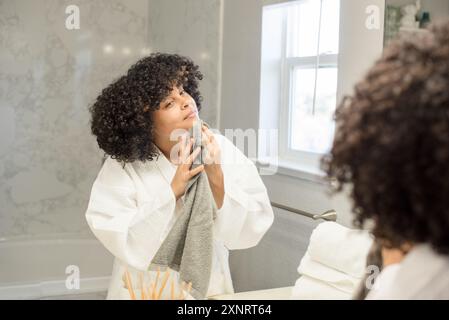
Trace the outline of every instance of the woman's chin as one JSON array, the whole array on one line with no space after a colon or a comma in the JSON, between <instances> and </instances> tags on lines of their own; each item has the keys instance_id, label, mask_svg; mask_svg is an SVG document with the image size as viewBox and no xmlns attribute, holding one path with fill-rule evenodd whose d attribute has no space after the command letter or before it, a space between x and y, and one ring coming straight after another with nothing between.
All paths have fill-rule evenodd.
<instances>
[{"instance_id":1,"label":"woman's chin","mask_svg":"<svg viewBox=\"0 0 449 320\"><path fill-rule=\"evenodd\" d=\"M196 119L194 118L189 118L185 119L180 123L179 128L182 129L188 130L192 128L194 124Z\"/></svg>"},{"instance_id":2,"label":"woman's chin","mask_svg":"<svg viewBox=\"0 0 449 320\"><path fill-rule=\"evenodd\" d=\"M192 127L197 120L197 118L195 117L191 117L187 118L182 122L189 127L189 129Z\"/></svg>"}]
</instances>

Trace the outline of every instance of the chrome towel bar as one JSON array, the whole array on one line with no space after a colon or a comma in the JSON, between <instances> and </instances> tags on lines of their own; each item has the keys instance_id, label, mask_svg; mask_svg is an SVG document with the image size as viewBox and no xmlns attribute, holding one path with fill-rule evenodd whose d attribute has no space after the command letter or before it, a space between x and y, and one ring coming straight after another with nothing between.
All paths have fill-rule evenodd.
<instances>
[{"instance_id":1,"label":"chrome towel bar","mask_svg":"<svg viewBox=\"0 0 449 320\"><path fill-rule=\"evenodd\" d=\"M320 214L314 214L307 212L294 208L274 202L270 202L272 206L280 209L288 211L316 220L322 219L328 221L336 221L337 219L337 213L335 210L331 209L324 212Z\"/></svg>"}]
</instances>

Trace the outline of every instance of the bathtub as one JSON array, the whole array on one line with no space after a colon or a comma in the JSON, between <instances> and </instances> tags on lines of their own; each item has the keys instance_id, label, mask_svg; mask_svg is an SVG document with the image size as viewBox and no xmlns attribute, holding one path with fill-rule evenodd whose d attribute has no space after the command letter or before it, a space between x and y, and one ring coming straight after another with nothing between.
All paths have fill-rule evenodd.
<instances>
[{"instance_id":1,"label":"bathtub","mask_svg":"<svg viewBox=\"0 0 449 320\"><path fill-rule=\"evenodd\" d=\"M44 237L20 237L4 239L0 239L0 299L38 299L51 296L69 295L103 291L107 290L112 269L113 257L96 239L85 236L64 234Z\"/></svg>"}]
</instances>

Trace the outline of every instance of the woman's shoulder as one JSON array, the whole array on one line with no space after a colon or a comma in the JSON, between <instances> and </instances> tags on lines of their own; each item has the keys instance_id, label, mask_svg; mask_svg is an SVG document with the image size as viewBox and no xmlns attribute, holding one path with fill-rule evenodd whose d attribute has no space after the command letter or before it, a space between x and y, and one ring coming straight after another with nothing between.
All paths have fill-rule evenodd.
<instances>
[{"instance_id":1,"label":"woman's shoulder","mask_svg":"<svg viewBox=\"0 0 449 320\"><path fill-rule=\"evenodd\" d=\"M252 164L251 160L247 158L240 148L245 149L245 143L251 143L250 139L241 138L235 135L229 136L223 135L217 131L213 131L214 136L220 147L221 152L222 156L222 164ZM236 141L237 147L234 142L234 137ZM250 146L247 150L251 150Z\"/></svg>"},{"instance_id":2,"label":"woman's shoulder","mask_svg":"<svg viewBox=\"0 0 449 320\"><path fill-rule=\"evenodd\" d=\"M231 150L238 149L236 145L234 143L234 135L224 135L219 132L218 129L212 130L213 133L215 138L220 146L220 147L225 148L227 148ZM237 139L235 140L240 140L236 137Z\"/></svg>"},{"instance_id":3,"label":"woman's shoulder","mask_svg":"<svg viewBox=\"0 0 449 320\"><path fill-rule=\"evenodd\" d=\"M133 164L131 163L123 163L107 155L104 160L101 168L96 178L96 182L99 183L111 186L115 186L125 188L133 188L134 184L132 181L132 176L131 172Z\"/></svg>"},{"instance_id":4,"label":"woman's shoulder","mask_svg":"<svg viewBox=\"0 0 449 320\"><path fill-rule=\"evenodd\" d=\"M227 154L231 152L235 152L237 151L237 147L234 144L232 140L231 140L227 137L223 135L217 130L212 132L214 133L214 137L219 145L222 152Z\"/></svg>"},{"instance_id":5,"label":"woman's shoulder","mask_svg":"<svg viewBox=\"0 0 449 320\"><path fill-rule=\"evenodd\" d=\"M222 135L218 130L219 129L214 129L210 131L212 131L214 135L214 137L220 145L231 143L232 143L229 139Z\"/></svg>"}]
</instances>

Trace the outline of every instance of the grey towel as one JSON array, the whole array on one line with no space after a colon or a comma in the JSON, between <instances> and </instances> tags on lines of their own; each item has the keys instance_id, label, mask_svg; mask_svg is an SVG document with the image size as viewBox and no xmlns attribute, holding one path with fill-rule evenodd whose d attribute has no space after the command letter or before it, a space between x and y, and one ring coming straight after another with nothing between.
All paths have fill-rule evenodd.
<instances>
[{"instance_id":1,"label":"grey towel","mask_svg":"<svg viewBox=\"0 0 449 320\"><path fill-rule=\"evenodd\" d=\"M168 267L179 272L179 276L180 281L191 282L192 286L191 295L196 299L204 299L207 294L212 268L213 234L213 223L216 216L217 209L209 184L205 171L195 176L190 180L185 192L183 213L177 220L160 247L150 265L148 270L164 269ZM203 162L204 150L201 141L201 126L203 122L199 118L195 125L190 132L195 140L193 151L200 145L202 150L191 168L198 166Z\"/></svg>"}]
</instances>

